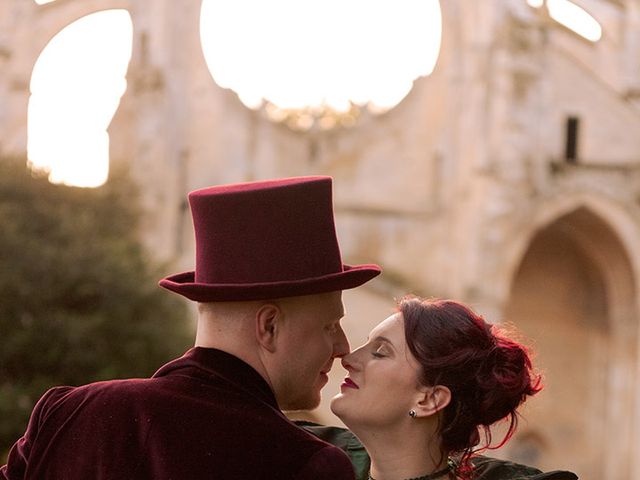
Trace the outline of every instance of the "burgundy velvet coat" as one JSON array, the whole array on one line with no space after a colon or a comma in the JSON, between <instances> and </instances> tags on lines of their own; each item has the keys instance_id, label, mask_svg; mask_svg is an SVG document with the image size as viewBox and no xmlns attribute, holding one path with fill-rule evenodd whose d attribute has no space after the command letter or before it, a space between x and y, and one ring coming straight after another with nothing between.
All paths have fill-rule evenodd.
<instances>
[{"instance_id":1,"label":"burgundy velvet coat","mask_svg":"<svg viewBox=\"0 0 640 480\"><path fill-rule=\"evenodd\" d=\"M34 409L26 433L11 449L7 464L0 469L0 479L83 479L263 479L267 480L310 479L354 480L354 472L350 460L341 450L312 436L290 422L279 410L274 395L263 378L246 363L222 351L197 347L162 367L152 378L101 382L79 387L56 387L45 393Z\"/></svg>"}]
</instances>

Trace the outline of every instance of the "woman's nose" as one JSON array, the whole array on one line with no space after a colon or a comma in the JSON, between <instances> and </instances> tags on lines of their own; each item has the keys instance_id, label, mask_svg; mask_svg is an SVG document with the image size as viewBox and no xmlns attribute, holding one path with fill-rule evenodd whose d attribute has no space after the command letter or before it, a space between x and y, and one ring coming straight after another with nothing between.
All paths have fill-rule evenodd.
<instances>
[{"instance_id":1,"label":"woman's nose","mask_svg":"<svg viewBox=\"0 0 640 480\"><path fill-rule=\"evenodd\" d=\"M347 354L341 358L341 363L344 369L348 370L352 369L351 363L350 362L350 358L351 354Z\"/></svg>"},{"instance_id":2,"label":"woman's nose","mask_svg":"<svg viewBox=\"0 0 640 480\"><path fill-rule=\"evenodd\" d=\"M361 347L357 349L346 355L341 358L341 363L344 368L349 371L357 369L358 361L358 355L361 349Z\"/></svg>"}]
</instances>

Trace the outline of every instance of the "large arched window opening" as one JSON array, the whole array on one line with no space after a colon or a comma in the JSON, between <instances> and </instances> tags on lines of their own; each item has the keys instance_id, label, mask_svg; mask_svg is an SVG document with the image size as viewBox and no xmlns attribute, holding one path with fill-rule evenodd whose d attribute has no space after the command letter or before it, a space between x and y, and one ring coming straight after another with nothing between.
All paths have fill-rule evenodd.
<instances>
[{"instance_id":1,"label":"large arched window opening","mask_svg":"<svg viewBox=\"0 0 640 480\"><path fill-rule=\"evenodd\" d=\"M546 7L550 17L554 20L583 38L592 42L597 42L602 36L602 28L599 22L588 12L577 3L567 0L527 0L527 3L534 8L539 8Z\"/></svg>"},{"instance_id":2,"label":"large arched window opening","mask_svg":"<svg viewBox=\"0 0 640 480\"><path fill-rule=\"evenodd\" d=\"M88 187L99 186L107 180L109 165L109 140L107 128L118 106L120 98L126 89L125 75L131 55L133 30L130 15L125 9L100 11L83 17L64 28L46 45L35 64L30 83L31 93L28 110L28 158L32 168L48 170L51 182Z\"/></svg>"},{"instance_id":3,"label":"large arched window opening","mask_svg":"<svg viewBox=\"0 0 640 480\"><path fill-rule=\"evenodd\" d=\"M415 79L430 74L434 68L440 48L442 22L439 0L410 0L371 2L364 0L344 2L337 0L276 0L268 2L257 0L239 0L232 2L217 0L203 0L200 27L202 46L208 67L217 85L234 90L246 106L256 109L262 106L273 120L282 120L293 112L299 112L293 127L305 130L317 123L322 128L329 128L345 119L347 124L357 108L365 108L374 113L384 112L398 104L412 88Z\"/></svg>"}]
</instances>

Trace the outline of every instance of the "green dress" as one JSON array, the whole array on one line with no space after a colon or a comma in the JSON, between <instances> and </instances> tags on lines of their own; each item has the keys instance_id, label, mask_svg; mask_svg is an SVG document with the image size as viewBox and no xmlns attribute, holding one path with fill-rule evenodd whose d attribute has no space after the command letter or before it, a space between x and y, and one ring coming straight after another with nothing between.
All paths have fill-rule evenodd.
<instances>
[{"instance_id":1,"label":"green dress","mask_svg":"<svg viewBox=\"0 0 640 480\"><path fill-rule=\"evenodd\" d=\"M577 474L567 471L554 471L544 473L537 469L532 467L507 461L484 456L475 456L472 460L475 470L476 480L578 480ZM366 480L370 465L370 460L366 451L356 436L346 429L337 427L325 426L303 421L296 421L295 423L323 440L340 448L347 453L353 464L357 480Z\"/></svg>"}]
</instances>

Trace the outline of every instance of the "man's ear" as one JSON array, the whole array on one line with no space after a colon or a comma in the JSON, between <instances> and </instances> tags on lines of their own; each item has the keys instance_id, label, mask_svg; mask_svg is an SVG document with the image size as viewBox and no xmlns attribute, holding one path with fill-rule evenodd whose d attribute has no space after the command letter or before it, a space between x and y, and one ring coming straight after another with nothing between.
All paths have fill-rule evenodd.
<instances>
[{"instance_id":1,"label":"man's ear","mask_svg":"<svg viewBox=\"0 0 640 480\"><path fill-rule=\"evenodd\" d=\"M282 312L279 306L269 303L261 306L256 312L255 317L256 337L257 341L263 348L272 353L276 351L276 341L281 328L282 318Z\"/></svg>"},{"instance_id":2,"label":"man's ear","mask_svg":"<svg viewBox=\"0 0 640 480\"><path fill-rule=\"evenodd\" d=\"M448 406L451 400L451 392L448 387L440 385L430 387L426 387L420 391L420 395L414 409L418 417L425 417L434 415Z\"/></svg>"}]
</instances>

